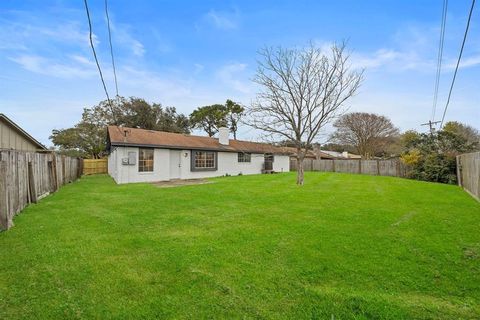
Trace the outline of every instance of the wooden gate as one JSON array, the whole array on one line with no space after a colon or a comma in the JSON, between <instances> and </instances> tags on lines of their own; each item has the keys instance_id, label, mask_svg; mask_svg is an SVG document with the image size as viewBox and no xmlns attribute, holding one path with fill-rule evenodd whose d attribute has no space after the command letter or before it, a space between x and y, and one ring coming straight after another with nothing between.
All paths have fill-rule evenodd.
<instances>
[{"instance_id":1,"label":"wooden gate","mask_svg":"<svg viewBox=\"0 0 480 320\"><path fill-rule=\"evenodd\" d=\"M84 159L83 164L83 174L86 175L99 174L103 174L108 173L108 159L104 158L106 159Z\"/></svg>"}]
</instances>

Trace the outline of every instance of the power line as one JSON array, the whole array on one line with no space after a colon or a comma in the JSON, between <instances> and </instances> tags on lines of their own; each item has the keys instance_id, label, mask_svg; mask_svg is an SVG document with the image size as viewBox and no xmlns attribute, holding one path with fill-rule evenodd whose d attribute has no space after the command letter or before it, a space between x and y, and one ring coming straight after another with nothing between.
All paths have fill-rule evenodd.
<instances>
[{"instance_id":1,"label":"power line","mask_svg":"<svg viewBox=\"0 0 480 320\"><path fill-rule=\"evenodd\" d=\"M117 78L116 73L115 63L114 58L112 42L111 35L110 21L108 11L108 0L105 0L105 12L107 20L108 32L109 37L110 51L113 69L114 78L116 91L116 96L118 97L119 95Z\"/></svg>"},{"instance_id":2,"label":"power line","mask_svg":"<svg viewBox=\"0 0 480 320\"><path fill-rule=\"evenodd\" d=\"M98 59L96 53L93 41L91 20L88 7L87 0L84 0L85 7L88 20L89 28L89 34L90 46L91 46L94 57L100 76L101 80L107 99L109 105L111 110L114 121L116 123L115 113L114 112L110 97L109 96L108 91L106 86Z\"/></svg>"},{"instance_id":3,"label":"power line","mask_svg":"<svg viewBox=\"0 0 480 320\"><path fill-rule=\"evenodd\" d=\"M449 104L454 85L459 66L462 56L467 36L473 11L475 4L476 0L472 0L472 3L469 14L465 31L460 51L453 77L448 96L446 104L444 110L442 118L440 127L442 127Z\"/></svg>"},{"instance_id":4,"label":"power line","mask_svg":"<svg viewBox=\"0 0 480 320\"><path fill-rule=\"evenodd\" d=\"M445 32L446 19L448 6L448 0L444 0L443 3L441 23L439 44L437 60L437 66L435 84L434 89L434 93L432 110L431 121L434 122L435 118L437 104L438 98L438 94L440 79L442 64L443 56L443 52Z\"/></svg>"},{"instance_id":5,"label":"power line","mask_svg":"<svg viewBox=\"0 0 480 320\"><path fill-rule=\"evenodd\" d=\"M435 130L434 126L438 123L440 123L440 121L434 121L430 120L426 123L421 124L421 126L424 126L428 125L429 127L430 134L433 135L433 134Z\"/></svg>"}]
</instances>

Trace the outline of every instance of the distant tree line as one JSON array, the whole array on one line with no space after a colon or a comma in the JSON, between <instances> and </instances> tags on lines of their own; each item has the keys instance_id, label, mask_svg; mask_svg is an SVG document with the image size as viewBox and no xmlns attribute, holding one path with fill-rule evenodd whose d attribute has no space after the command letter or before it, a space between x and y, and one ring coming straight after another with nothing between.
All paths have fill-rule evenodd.
<instances>
[{"instance_id":1,"label":"distant tree line","mask_svg":"<svg viewBox=\"0 0 480 320\"><path fill-rule=\"evenodd\" d=\"M127 98L119 97L110 102L106 100L102 101L97 105L83 110L81 120L71 128L53 130L50 138L59 152L72 156L88 158L100 158L106 155L106 147L107 139L106 126L112 125L179 133L189 133L193 129L202 129L211 137L218 132L218 128L222 126L228 126L236 140L239 122L244 112L244 106L231 100L227 100L225 104L217 104L197 108L190 116L178 113L175 107L164 107L158 103L150 103L141 98L133 97Z\"/></svg>"},{"instance_id":2,"label":"distant tree line","mask_svg":"<svg viewBox=\"0 0 480 320\"><path fill-rule=\"evenodd\" d=\"M354 112L341 116L334 123L335 131L330 137L329 143L322 146L326 150L354 152L361 155L363 159L398 157L411 168L410 178L427 181L447 183L456 183L456 155L480 150L480 134L478 130L470 126L455 121L447 122L442 129L431 133L420 133L413 130L409 130L401 134L389 119L384 116L368 113Z\"/></svg>"},{"instance_id":3,"label":"distant tree line","mask_svg":"<svg viewBox=\"0 0 480 320\"><path fill-rule=\"evenodd\" d=\"M420 133L411 129L401 133L387 117L370 113L355 112L342 115L333 123L335 130L330 136L327 143L321 145L321 149L340 152L346 151L361 155L363 159L383 159L397 157L410 167L409 177L413 179L445 183L456 183L456 156L463 153L480 151L480 132L471 126L454 121L447 122L442 129L431 133ZM292 147L296 145L293 141L285 140L278 143L279 145ZM312 145L301 145L308 149L312 149Z\"/></svg>"}]
</instances>

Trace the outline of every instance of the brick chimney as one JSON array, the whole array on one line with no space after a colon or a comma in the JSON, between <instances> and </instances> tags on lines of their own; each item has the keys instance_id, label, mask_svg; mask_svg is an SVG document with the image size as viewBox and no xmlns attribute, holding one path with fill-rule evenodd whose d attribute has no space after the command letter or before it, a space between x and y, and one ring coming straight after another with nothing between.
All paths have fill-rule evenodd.
<instances>
[{"instance_id":1,"label":"brick chimney","mask_svg":"<svg viewBox=\"0 0 480 320\"><path fill-rule=\"evenodd\" d=\"M320 159L321 159L321 147L319 143L313 143L312 148L317 160Z\"/></svg>"},{"instance_id":2,"label":"brick chimney","mask_svg":"<svg viewBox=\"0 0 480 320\"><path fill-rule=\"evenodd\" d=\"M123 129L124 139L125 144L127 142L127 138L130 132L130 130L128 129Z\"/></svg>"},{"instance_id":3,"label":"brick chimney","mask_svg":"<svg viewBox=\"0 0 480 320\"><path fill-rule=\"evenodd\" d=\"M220 144L225 145L229 145L229 129L225 127L220 127L218 133L218 139Z\"/></svg>"}]
</instances>

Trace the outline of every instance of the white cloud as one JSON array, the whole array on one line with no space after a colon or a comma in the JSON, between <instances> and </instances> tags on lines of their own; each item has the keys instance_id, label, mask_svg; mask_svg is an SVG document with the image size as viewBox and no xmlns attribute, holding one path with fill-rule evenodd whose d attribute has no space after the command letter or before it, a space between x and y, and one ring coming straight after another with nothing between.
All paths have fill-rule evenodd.
<instances>
[{"instance_id":1,"label":"white cloud","mask_svg":"<svg viewBox=\"0 0 480 320\"><path fill-rule=\"evenodd\" d=\"M2 28L0 28L0 49L7 50L24 50L38 48L43 49L46 41L51 42L80 46L85 48L89 46L89 34L87 29L79 23L75 22L64 22L51 26L45 23L39 24L34 18L23 21L19 21L1 20ZM99 44L98 37L92 33L92 38L95 45Z\"/></svg>"},{"instance_id":2,"label":"white cloud","mask_svg":"<svg viewBox=\"0 0 480 320\"><path fill-rule=\"evenodd\" d=\"M468 57L463 57L461 61L460 60L459 68L466 68L478 66L480 65L480 54L476 54L478 55L472 55ZM458 59L451 59L453 60L447 62L445 66L447 69L454 70L456 66L457 60Z\"/></svg>"},{"instance_id":3,"label":"white cloud","mask_svg":"<svg viewBox=\"0 0 480 320\"><path fill-rule=\"evenodd\" d=\"M115 42L123 46L129 48L134 55L138 57L142 57L145 52L145 48L143 44L137 39L133 36L131 30L131 26L124 24L116 24L111 17L110 25L112 30L112 34ZM115 43L113 44L115 47Z\"/></svg>"},{"instance_id":4,"label":"white cloud","mask_svg":"<svg viewBox=\"0 0 480 320\"><path fill-rule=\"evenodd\" d=\"M72 56L67 62L63 63L54 62L53 60L37 55L24 54L8 58L19 65L26 70L36 73L54 77L67 79L82 78L89 78L95 74L95 70L93 64L84 57L80 56Z\"/></svg>"},{"instance_id":5,"label":"white cloud","mask_svg":"<svg viewBox=\"0 0 480 320\"><path fill-rule=\"evenodd\" d=\"M237 29L239 22L239 11L235 10L232 12L218 11L211 9L204 17L209 23L218 28L226 30L231 29Z\"/></svg>"},{"instance_id":6,"label":"white cloud","mask_svg":"<svg viewBox=\"0 0 480 320\"><path fill-rule=\"evenodd\" d=\"M226 65L222 67L216 72L216 76L220 81L238 91L245 93L250 93L252 88L252 84L250 80L246 79L244 73L247 68L247 64L243 63L232 63Z\"/></svg>"},{"instance_id":7,"label":"white cloud","mask_svg":"<svg viewBox=\"0 0 480 320\"><path fill-rule=\"evenodd\" d=\"M173 47L172 43L168 40L166 36L161 33L158 29L152 27L151 32L151 38L155 41L154 44L158 52L163 53L168 53L172 51Z\"/></svg>"},{"instance_id":8,"label":"white cloud","mask_svg":"<svg viewBox=\"0 0 480 320\"><path fill-rule=\"evenodd\" d=\"M89 39L89 32L85 28L81 27L79 23L73 22L67 23L49 28L50 27L29 26L29 28L32 28L35 33L43 35L49 38L59 42L65 42L77 44L81 44L83 46L90 46ZM97 36L92 32L92 38L94 45L98 45L100 42Z\"/></svg>"},{"instance_id":9,"label":"white cloud","mask_svg":"<svg viewBox=\"0 0 480 320\"><path fill-rule=\"evenodd\" d=\"M399 58L401 54L395 50L389 49L380 49L370 55L360 54L352 54L351 59L351 63L354 68L376 68L392 62Z\"/></svg>"},{"instance_id":10,"label":"white cloud","mask_svg":"<svg viewBox=\"0 0 480 320\"><path fill-rule=\"evenodd\" d=\"M174 76L170 75L160 76L158 73L144 70L131 66L125 66L119 70L118 77L120 86L131 93L136 96L141 96L141 94L165 98L171 100L192 94L189 83ZM126 95L126 94L121 92L121 94Z\"/></svg>"},{"instance_id":11,"label":"white cloud","mask_svg":"<svg viewBox=\"0 0 480 320\"><path fill-rule=\"evenodd\" d=\"M198 74L202 72L204 70L204 66L202 64L196 63L194 65L194 74Z\"/></svg>"}]
</instances>

